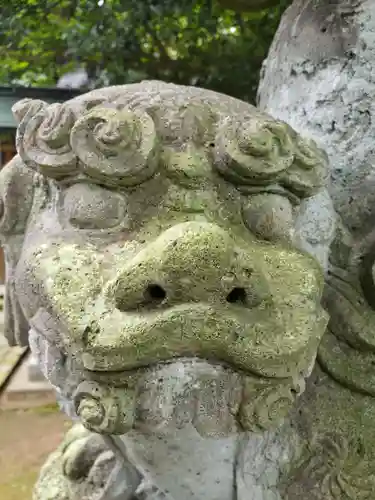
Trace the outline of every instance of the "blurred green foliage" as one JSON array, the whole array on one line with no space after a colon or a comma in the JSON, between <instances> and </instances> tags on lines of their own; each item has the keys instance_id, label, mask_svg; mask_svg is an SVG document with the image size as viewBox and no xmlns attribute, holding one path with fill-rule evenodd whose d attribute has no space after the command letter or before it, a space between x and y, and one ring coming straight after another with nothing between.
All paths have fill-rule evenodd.
<instances>
[{"instance_id":1,"label":"blurred green foliage","mask_svg":"<svg viewBox=\"0 0 375 500\"><path fill-rule=\"evenodd\" d=\"M164 80L182 84L198 85L248 100L254 101L261 65L266 55L282 13L289 1L281 0L278 6L251 13L239 13L228 9L212 0L8 0L0 6L0 85L54 86L61 75L78 67L84 67L90 76L91 87L134 82L147 78Z\"/></svg>"}]
</instances>

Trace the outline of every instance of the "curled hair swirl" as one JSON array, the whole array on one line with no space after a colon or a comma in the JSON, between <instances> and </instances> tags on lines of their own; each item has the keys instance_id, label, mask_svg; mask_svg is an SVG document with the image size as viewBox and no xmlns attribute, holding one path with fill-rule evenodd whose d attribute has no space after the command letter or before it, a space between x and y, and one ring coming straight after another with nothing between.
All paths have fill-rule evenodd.
<instances>
[{"instance_id":1,"label":"curled hair swirl","mask_svg":"<svg viewBox=\"0 0 375 500\"><path fill-rule=\"evenodd\" d=\"M116 185L130 186L135 185L149 178L156 172L157 162L154 156L156 141L156 133L153 121L146 112L138 113L125 109L119 110L112 108L96 107L81 117L75 124L72 130L70 139L73 150L81 162L81 168L87 176L98 179L104 179Z\"/></svg>"}]
</instances>

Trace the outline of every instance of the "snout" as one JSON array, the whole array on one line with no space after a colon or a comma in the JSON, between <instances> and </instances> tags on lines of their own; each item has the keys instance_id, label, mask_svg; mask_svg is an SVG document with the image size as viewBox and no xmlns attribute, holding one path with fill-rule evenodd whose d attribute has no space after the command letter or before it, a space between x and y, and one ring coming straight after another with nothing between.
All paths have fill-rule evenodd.
<instances>
[{"instance_id":1,"label":"snout","mask_svg":"<svg viewBox=\"0 0 375 500\"><path fill-rule=\"evenodd\" d=\"M112 254L109 247L101 252L94 245L49 245L33 254L34 277L42 284L49 310L56 311L61 322L65 343L82 353L83 365L91 372L127 372L153 364L183 357L195 357L221 363L262 376L284 378L296 373L304 373L311 365L327 321L326 316L320 305L322 282L320 269L311 258L294 250L256 241L247 232L247 237L207 222L193 221L175 225L166 230L154 226L149 233L139 231L136 239L117 243Z\"/></svg>"},{"instance_id":2,"label":"snout","mask_svg":"<svg viewBox=\"0 0 375 500\"><path fill-rule=\"evenodd\" d=\"M234 239L224 230L215 224L192 222L177 225L169 229L142 250L121 269L117 277L108 287L107 296L113 299L116 308L124 313L139 310L152 310L195 302L211 304L231 304L246 308L255 307L267 294L267 284L260 272L256 270L246 253L236 246Z\"/></svg>"}]
</instances>

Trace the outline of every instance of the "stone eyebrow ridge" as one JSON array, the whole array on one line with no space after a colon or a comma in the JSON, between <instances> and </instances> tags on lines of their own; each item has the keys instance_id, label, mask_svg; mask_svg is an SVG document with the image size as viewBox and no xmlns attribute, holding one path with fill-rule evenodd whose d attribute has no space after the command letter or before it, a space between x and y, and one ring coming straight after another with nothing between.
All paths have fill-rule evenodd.
<instances>
[{"instance_id":1,"label":"stone eyebrow ridge","mask_svg":"<svg viewBox=\"0 0 375 500\"><path fill-rule=\"evenodd\" d=\"M325 153L318 148L314 142L302 138L290 126L261 112L249 104L211 91L157 82L142 82L121 87L111 87L102 91L93 92L65 103L49 105L39 100L26 99L13 106L13 112L19 123L16 143L18 152L26 166L41 173L46 177L59 181L81 177L111 187L129 187L138 185L154 176L168 156L164 151L199 151L217 172L228 181L240 187L255 186L281 185L300 199L316 193L326 181L328 173L328 162Z\"/></svg>"}]
</instances>

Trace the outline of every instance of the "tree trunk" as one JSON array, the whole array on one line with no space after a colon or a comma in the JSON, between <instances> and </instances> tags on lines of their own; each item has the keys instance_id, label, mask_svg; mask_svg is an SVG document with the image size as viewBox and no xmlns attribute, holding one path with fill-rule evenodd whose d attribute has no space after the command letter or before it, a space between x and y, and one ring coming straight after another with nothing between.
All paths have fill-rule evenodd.
<instances>
[{"instance_id":1,"label":"tree trunk","mask_svg":"<svg viewBox=\"0 0 375 500\"><path fill-rule=\"evenodd\" d=\"M353 235L370 230L375 212L375 172L374 163L375 141L374 99L375 91L375 0L296 0L285 12L265 63L258 94L258 105L274 116L287 122L303 135L313 138L326 150L330 157L332 171L330 191L337 211Z\"/></svg>"}]
</instances>

